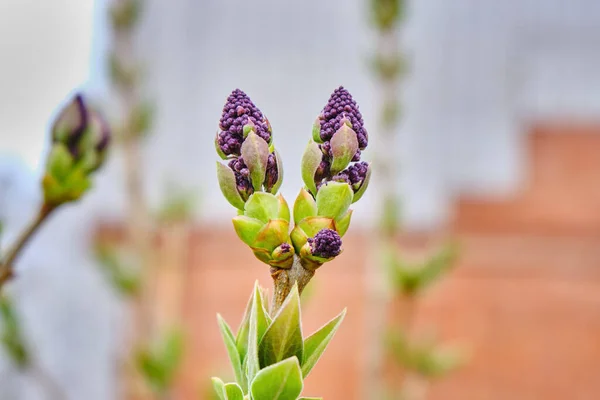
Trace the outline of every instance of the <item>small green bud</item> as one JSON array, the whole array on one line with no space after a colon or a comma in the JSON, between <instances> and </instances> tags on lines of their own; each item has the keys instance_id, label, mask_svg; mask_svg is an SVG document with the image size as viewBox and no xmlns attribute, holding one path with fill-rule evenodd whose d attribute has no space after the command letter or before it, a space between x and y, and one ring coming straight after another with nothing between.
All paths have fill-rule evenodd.
<instances>
[{"instance_id":1,"label":"small green bud","mask_svg":"<svg viewBox=\"0 0 600 400\"><path fill-rule=\"evenodd\" d=\"M247 122L243 127L243 137L246 138L250 132L252 132L256 133L256 126L252 120L253 119L248 118Z\"/></svg>"},{"instance_id":2,"label":"small green bud","mask_svg":"<svg viewBox=\"0 0 600 400\"><path fill-rule=\"evenodd\" d=\"M343 123L341 127L334 133L330 142L332 157L332 161L330 169L330 173L333 175L345 169L349 164L357 152L359 147L356 132L355 133L349 125L349 120L348 123Z\"/></svg>"},{"instance_id":3,"label":"small green bud","mask_svg":"<svg viewBox=\"0 0 600 400\"><path fill-rule=\"evenodd\" d=\"M249 170L252 185L256 191L261 190L266 175L269 152L269 147L266 141L251 130L247 137L244 141L241 147L241 155Z\"/></svg>"},{"instance_id":4,"label":"small green bud","mask_svg":"<svg viewBox=\"0 0 600 400\"><path fill-rule=\"evenodd\" d=\"M315 180L315 175L323 158L323 154L317 143L311 140L307 146L302 158L301 167L302 177L305 184L309 191L314 195L316 195L317 191Z\"/></svg>"}]
</instances>

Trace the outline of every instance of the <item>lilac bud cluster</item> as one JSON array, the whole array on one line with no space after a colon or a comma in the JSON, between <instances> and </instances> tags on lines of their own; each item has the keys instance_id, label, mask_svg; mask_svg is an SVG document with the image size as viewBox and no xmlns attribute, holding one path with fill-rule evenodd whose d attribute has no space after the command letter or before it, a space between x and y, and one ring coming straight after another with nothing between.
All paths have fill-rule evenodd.
<instances>
[{"instance_id":1,"label":"lilac bud cluster","mask_svg":"<svg viewBox=\"0 0 600 400\"><path fill-rule=\"evenodd\" d=\"M271 126L260 110L242 90L236 89L228 97L223 109L219 125L219 131L215 139L216 150L222 158L228 160L228 167L233 171L235 179L235 185L244 203L254 192L264 190L275 193L279 185L281 172L277 158L277 154L271 145L272 137Z\"/></svg>"},{"instance_id":2,"label":"lilac bud cluster","mask_svg":"<svg viewBox=\"0 0 600 400\"><path fill-rule=\"evenodd\" d=\"M271 129L268 121L245 93L239 89L235 89L228 97L221 116L219 127L221 130L218 135L218 145L225 156L240 156L241 146L245 138L244 130L244 126L250 124L255 126L255 133L269 144L271 140Z\"/></svg>"},{"instance_id":3,"label":"lilac bud cluster","mask_svg":"<svg viewBox=\"0 0 600 400\"><path fill-rule=\"evenodd\" d=\"M312 238L308 238L308 242L311 248L312 255L324 258L333 258L340 254L341 251L342 241L339 234L335 230L329 229L322 229Z\"/></svg>"},{"instance_id":4,"label":"lilac bud cluster","mask_svg":"<svg viewBox=\"0 0 600 400\"><path fill-rule=\"evenodd\" d=\"M346 123L356 135L358 144L358 148L351 161L357 163L361 160L361 151L367 148L368 142L368 134L364 126L362 115L357 104L346 89L341 86L334 90L318 119L319 127L319 137L322 142L319 147L323 154L323 156L315 174L315 183L318 189L324 183L331 181L347 181L356 190L364 180L367 173L368 164L363 162L358 164L350 165L347 169L332 176L336 172L331 170L333 154L331 144L331 140L334 134Z\"/></svg>"}]
</instances>

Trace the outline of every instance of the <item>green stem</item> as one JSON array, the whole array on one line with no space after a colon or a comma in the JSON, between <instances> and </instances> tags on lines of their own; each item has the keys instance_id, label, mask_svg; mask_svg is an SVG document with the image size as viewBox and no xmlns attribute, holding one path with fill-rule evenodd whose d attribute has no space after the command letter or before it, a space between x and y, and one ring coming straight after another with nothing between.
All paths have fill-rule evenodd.
<instances>
[{"instance_id":1,"label":"green stem","mask_svg":"<svg viewBox=\"0 0 600 400\"><path fill-rule=\"evenodd\" d=\"M33 220L22 233L18 238L14 244L8 251L6 255L2 260L0 264L0 290L4 284L14 276L14 264L23 249L33 235L47 218L56 207L44 203Z\"/></svg>"},{"instance_id":2,"label":"green stem","mask_svg":"<svg viewBox=\"0 0 600 400\"><path fill-rule=\"evenodd\" d=\"M293 287L294 283L298 283L298 290L300 295L314 275L314 270L305 268L300 257L294 254L294 260L291 268L287 269L277 268L272 268L271 273L274 283L274 288L273 303L271 313L274 316L277 312L283 303Z\"/></svg>"}]
</instances>

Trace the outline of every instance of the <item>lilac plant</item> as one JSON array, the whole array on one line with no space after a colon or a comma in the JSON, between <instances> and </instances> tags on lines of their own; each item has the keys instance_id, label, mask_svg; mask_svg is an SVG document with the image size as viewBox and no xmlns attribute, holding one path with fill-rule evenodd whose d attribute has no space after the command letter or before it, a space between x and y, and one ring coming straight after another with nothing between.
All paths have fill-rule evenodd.
<instances>
[{"instance_id":1,"label":"lilac plant","mask_svg":"<svg viewBox=\"0 0 600 400\"><path fill-rule=\"evenodd\" d=\"M28 241L53 211L63 204L79 200L90 188L92 184L92 178L97 169L103 164L108 151L111 135L108 126L97 110L90 107L85 99L81 94L77 94L61 109L52 125L51 134L51 147L46 163L46 167L41 183L43 191L43 200L34 219L12 246L6 252L0 259L0 289L14 274L14 263Z\"/></svg>"},{"instance_id":2,"label":"lilac plant","mask_svg":"<svg viewBox=\"0 0 600 400\"><path fill-rule=\"evenodd\" d=\"M300 191L291 210L283 196L276 194L284 178L281 158L274 146L273 131L267 119L244 92L237 89L230 94L224 107L215 141L216 151L225 162L217 162L217 174L222 194L239 212L232 222L237 235L251 250L258 259L269 266L274 283L274 293L270 310L265 290L256 284L243 320L236 335L219 315L219 325L237 381L226 384L218 378L213 378L213 385L220 399L286 400L309 399L301 396L304 380L319 359L344 318L345 310L312 335L303 338L300 310L300 295L318 269L341 254L343 250L343 238L349 227L352 214L351 204L359 200L367 188L371 172L370 164L360 159L368 144L368 137L359 108L348 91L341 87L335 90L314 124L312 136L302 158L301 172L305 186Z\"/></svg>"}]
</instances>

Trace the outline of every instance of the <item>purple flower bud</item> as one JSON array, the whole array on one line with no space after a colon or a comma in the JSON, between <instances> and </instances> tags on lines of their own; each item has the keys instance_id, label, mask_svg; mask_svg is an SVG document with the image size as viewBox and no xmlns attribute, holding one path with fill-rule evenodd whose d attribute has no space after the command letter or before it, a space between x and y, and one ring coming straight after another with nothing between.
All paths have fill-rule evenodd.
<instances>
[{"instance_id":1,"label":"purple flower bud","mask_svg":"<svg viewBox=\"0 0 600 400\"><path fill-rule=\"evenodd\" d=\"M277 181L279 177L278 167L277 162L276 156L274 153L270 153L268 157L266 174L265 179L264 186L269 193Z\"/></svg>"},{"instance_id":2,"label":"purple flower bud","mask_svg":"<svg viewBox=\"0 0 600 400\"><path fill-rule=\"evenodd\" d=\"M226 156L240 156L241 146L244 139L244 126L248 124L254 124L255 133L269 144L271 139L270 126L267 120L260 111L243 91L236 89L230 94L223 108L222 116L220 120L219 127L221 131L218 136L217 142L220 149Z\"/></svg>"},{"instance_id":3,"label":"purple flower bud","mask_svg":"<svg viewBox=\"0 0 600 400\"><path fill-rule=\"evenodd\" d=\"M356 132L359 145L359 149L364 150L368 144L368 135L363 125L363 120L362 115L359 111L358 106L348 91L341 86L331 94L327 104L323 110L322 115L323 116L320 120L321 126L320 137L325 142L330 141L333 135L342 125L346 120L350 122L352 129Z\"/></svg>"},{"instance_id":4,"label":"purple flower bud","mask_svg":"<svg viewBox=\"0 0 600 400\"><path fill-rule=\"evenodd\" d=\"M289 253L291 250L291 245L288 243L284 243L280 245L283 254L284 253Z\"/></svg>"},{"instance_id":5,"label":"purple flower bud","mask_svg":"<svg viewBox=\"0 0 600 400\"><path fill-rule=\"evenodd\" d=\"M63 108L53 125L52 130L52 142L63 144L68 150L74 160L78 161L84 157L86 160L86 169L90 172L100 167L104 160L111 137L110 127L98 112L88 107L82 95L77 94L69 104ZM93 157L89 157L89 152L95 153Z\"/></svg>"},{"instance_id":6,"label":"purple flower bud","mask_svg":"<svg viewBox=\"0 0 600 400\"><path fill-rule=\"evenodd\" d=\"M250 195L254 193L254 189L251 183L249 175L250 175L249 170L244 162L243 158L239 157L230 161L228 165L233 171L235 176L237 189L245 202L248 199Z\"/></svg>"},{"instance_id":7,"label":"purple flower bud","mask_svg":"<svg viewBox=\"0 0 600 400\"><path fill-rule=\"evenodd\" d=\"M79 140L88 126L89 116L89 112L82 95L78 93L68 105L64 107L53 124L52 131L52 139L53 143L64 143L69 149L74 151Z\"/></svg>"},{"instance_id":8,"label":"purple flower bud","mask_svg":"<svg viewBox=\"0 0 600 400\"><path fill-rule=\"evenodd\" d=\"M314 256L326 258L332 258L340 254L342 242L340 236L335 230L329 229L322 229L312 238L308 238L308 243L309 243Z\"/></svg>"},{"instance_id":9,"label":"purple flower bud","mask_svg":"<svg viewBox=\"0 0 600 400\"><path fill-rule=\"evenodd\" d=\"M368 172L369 164L365 162L360 162L352 165L343 171L339 173L332 178L333 181L345 182L349 184L352 188L354 192L358 191L365 180Z\"/></svg>"}]
</instances>

